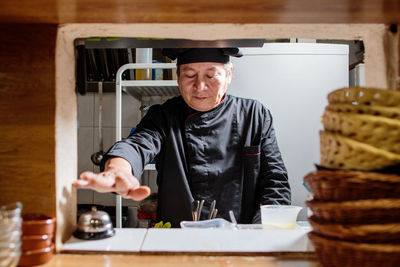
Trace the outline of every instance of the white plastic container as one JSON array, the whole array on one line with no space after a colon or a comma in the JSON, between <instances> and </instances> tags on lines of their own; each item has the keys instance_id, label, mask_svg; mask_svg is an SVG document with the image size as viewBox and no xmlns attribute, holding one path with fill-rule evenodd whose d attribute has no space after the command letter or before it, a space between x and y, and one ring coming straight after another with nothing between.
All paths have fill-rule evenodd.
<instances>
[{"instance_id":1,"label":"white plastic container","mask_svg":"<svg viewBox=\"0 0 400 267\"><path fill-rule=\"evenodd\" d=\"M263 229L295 229L296 225L296 221L298 214L302 208L298 206L282 205L264 205L260 207L261 211L261 218Z\"/></svg>"},{"instance_id":2,"label":"white plastic container","mask_svg":"<svg viewBox=\"0 0 400 267\"><path fill-rule=\"evenodd\" d=\"M153 53L152 48L136 48L136 63L152 63L152 59ZM152 80L152 70L150 69L137 69L135 72L135 79L138 80Z\"/></svg>"}]
</instances>

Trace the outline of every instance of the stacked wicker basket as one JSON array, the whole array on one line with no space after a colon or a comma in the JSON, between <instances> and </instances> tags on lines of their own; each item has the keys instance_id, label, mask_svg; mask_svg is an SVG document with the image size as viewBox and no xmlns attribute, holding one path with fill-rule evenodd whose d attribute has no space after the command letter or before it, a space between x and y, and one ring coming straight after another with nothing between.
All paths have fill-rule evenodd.
<instances>
[{"instance_id":1,"label":"stacked wicker basket","mask_svg":"<svg viewBox=\"0 0 400 267\"><path fill-rule=\"evenodd\" d=\"M324 168L307 174L304 178L305 183L313 192L314 198L306 203L314 214L308 219L314 231L308 235L315 247L318 258L324 266L400 266L400 177L398 170L400 163L400 92L367 88L352 87L337 90L330 93L328 97L329 104L326 108L322 118L322 122L325 130L320 132L321 164Z\"/></svg>"}]
</instances>

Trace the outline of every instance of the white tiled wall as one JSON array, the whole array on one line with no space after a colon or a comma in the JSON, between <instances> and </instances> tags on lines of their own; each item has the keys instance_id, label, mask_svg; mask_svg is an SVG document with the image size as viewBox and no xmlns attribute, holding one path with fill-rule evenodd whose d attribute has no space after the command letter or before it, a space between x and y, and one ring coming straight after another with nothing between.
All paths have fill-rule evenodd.
<instances>
[{"instance_id":1,"label":"white tiled wall","mask_svg":"<svg viewBox=\"0 0 400 267\"><path fill-rule=\"evenodd\" d=\"M90 157L93 153L99 151L99 131L98 110L99 98L97 93L88 93L82 96L78 93L78 176L84 171L90 171L99 172L99 167L92 164ZM107 151L115 141L115 93L103 93L102 125L103 141L103 150ZM127 137L132 128L136 126L141 117L140 106L142 103L129 95L123 94L122 99L122 137ZM98 193L91 190L78 189L78 204L115 205L115 195L108 193ZM157 192L156 179L156 171L145 171L141 179L142 184L150 186L152 192ZM137 202L130 200L123 199L123 206L137 206ZM152 103L159 102L153 100Z\"/></svg>"}]
</instances>

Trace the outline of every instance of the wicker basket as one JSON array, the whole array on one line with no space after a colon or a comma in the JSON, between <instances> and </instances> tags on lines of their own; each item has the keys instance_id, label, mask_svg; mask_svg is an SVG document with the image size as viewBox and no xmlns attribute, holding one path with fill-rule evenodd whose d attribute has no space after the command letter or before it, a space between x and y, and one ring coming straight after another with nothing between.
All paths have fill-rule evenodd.
<instances>
[{"instance_id":1,"label":"wicker basket","mask_svg":"<svg viewBox=\"0 0 400 267\"><path fill-rule=\"evenodd\" d=\"M347 103L368 105L372 105L394 107L400 107L400 92L392 90L387 90L370 88L354 87L349 87L336 90L328 94L328 100L330 104L335 103Z\"/></svg>"},{"instance_id":2,"label":"wicker basket","mask_svg":"<svg viewBox=\"0 0 400 267\"><path fill-rule=\"evenodd\" d=\"M323 237L313 232L311 232L307 235L314 245L317 256L323 266L342 267L356 267L360 266L365 267L395 267L399 266L400 258L400 244L370 244L351 242L335 240Z\"/></svg>"},{"instance_id":3,"label":"wicker basket","mask_svg":"<svg viewBox=\"0 0 400 267\"><path fill-rule=\"evenodd\" d=\"M349 170L375 170L400 163L400 154L392 153L351 139L340 135L324 131L320 131L321 165L329 168Z\"/></svg>"},{"instance_id":4,"label":"wicker basket","mask_svg":"<svg viewBox=\"0 0 400 267\"><path fill-rule=\"evenodd\" d=\"M315 200L336 201L356 200L363 199L394 198L398 198L400 195L400 176L392 174L384 174L373 172L347 171L318 170L309 173L304 177L304 181L313 193Z\"/></svg>"},{"instance_id":5,"label":"wicker basket","mask_svg":"<svg viewBox=\"0 0 400 267\"><path fill-rule=\"evenodd\" d=\"M327 202L314 200L310 200L306 203L313 213L314 217L319 221L334 223L353 224L372 224L381 223L400 222L400 198L396 199L375 199L334 202Z\"/></svg>"},{"instance_id":6,"label":"wicker basket","mask_svg":"<svg viewBox=\"0 0 400 267\"><path fill-rule=\"evenodd\" d=\"M400 119L400 108L396 107L373 106L367 105L344 104L331 104L325 107L325 109L329 111L345 113L360 114L367 114L371 115L384 117L397 120L399 121Z\"/></svg>"},{"instance_id":7,"label":"wicker basket","mask_svg":"<svg viewBox=\"0 0 400 267\"><path fill-rule=\"evenodd\" d=\"M374 147L394 153L400 154L400 120L389 119L384 117L379 117L371 115L339 113L326 110L325 111L322 117L322 122L324 126L325 130L343 135L357 141L374 146Z\"/></svg>"},{"instance_id":8,"label":"wicker basket","mask_svg":"<svg viewBox=\"0 0 400 267\"><path fill-rule=\"evenodd\" d=\"M315 232L321 235L342 240L362 242L371 243L369 242L378 243L400 243L400 223L374 224L362 224L358 225L350 224L338 224L321 222L317 220L314 216L307 219Z\"/></svg>"}]
</instances>

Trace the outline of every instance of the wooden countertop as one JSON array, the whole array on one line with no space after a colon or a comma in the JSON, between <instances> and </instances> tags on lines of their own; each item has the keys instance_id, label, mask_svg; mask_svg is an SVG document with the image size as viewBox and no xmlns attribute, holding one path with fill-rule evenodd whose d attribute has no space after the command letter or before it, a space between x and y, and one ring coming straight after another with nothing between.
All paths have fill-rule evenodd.
<instances>
[{"instance_id":1,"label":"wooden countertop","mask_svg":"<svg viewBox=\"0 0 400 267\"><path fill-rule=\"evenodd\" d=\"M218 266L227 266L231 267L238 266L255 267L260 266L267 267L272 267L276 266L283 267L289 266L304 267L313 267L320 266L313 255L305 256L292 254L279 256L211 256L189 255L106 255L98 254L94 255L80 254L56 254L49 262L41 266L45 267L60 266L82 266L89 267L94 266L98 267L105 266L144 266L148 267L155 266L173 267L180 266L205 266L209 267Z\"/></svg>"}]
</instances>

